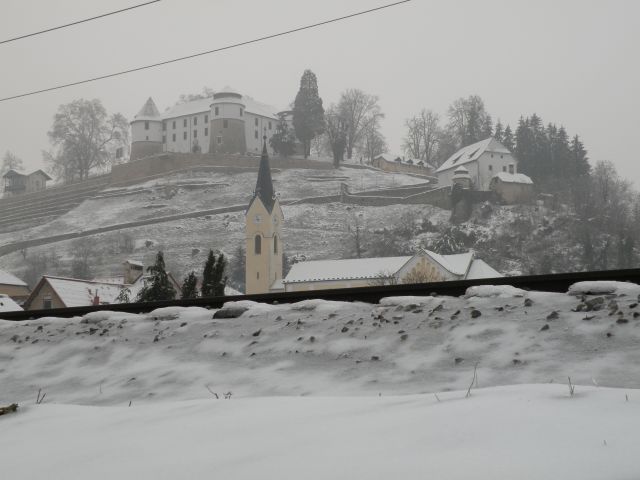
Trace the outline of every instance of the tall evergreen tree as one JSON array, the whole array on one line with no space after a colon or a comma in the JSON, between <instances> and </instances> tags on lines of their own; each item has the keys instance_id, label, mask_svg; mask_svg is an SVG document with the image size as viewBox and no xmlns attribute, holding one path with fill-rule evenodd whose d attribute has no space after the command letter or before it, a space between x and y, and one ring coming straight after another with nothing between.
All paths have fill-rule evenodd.
<instances>
[{"instance_id":1,"label":"tall evergreen tree","mask_svg":"<svg viewBox=\"0 0 640 480\"><path fill-rule=\"evenodd\" d=\"M295 145L296 139L294 131L290 127L285 118L281 116L278 123L274 134L269 141L271 147L280 155L286 158L293 154L295 151Z\"/></svg>"},{"instance_id":2,"label":"tall evergreen tree","mask_svg":"<svg viewBox=\"0 0 640 480\"><path fill-rule=\"evenodd\" d=\"M493 138L499 142L503 143L504 130L503 126L500 120L498 118L498 121L495 126L495 129L493 134Z\"/></svg>"},{"instance_id":3,"label":"tall evergreen tree","mask_svg":"<svg viewBox=\"0 0 640 480\"><path fill-rule=\"evenodd\" d=\"M227 263L226 257L222 253L215 255L211 249L204 267L201 291L202 297L223 296L225 287L227 282L227 278L225 274Z\"/></svg>"},{"instance_id":4,"label":"tall evergreen tree","mask_svg":"<svg viewBox=\"0 0 640 480\"><path fill-rule=\"evenodd\" d=\"M493 125L491 115L487 114L483 121L482 126L481 135L482 139L484 139L489 138L493 136Z\"/></svg>"},{"instance_id":5,"label":"tall evergreen tree","mask_svg":"<svg viewBox=\"0 0 640 480\"><path fill-rule=\"evenodd\" d=\"M573 168L576 173L576 175L581 176L589 173L591 168L588 161L587 152L578 135L575 135L571 141L570 150L571 159L573 164Z\"/></svg>"},{"instance_id":6,"label":"tall evergreen tree","mask_svg":"<svg viewBox=\"0 0 640 480\"><path fill-rule=\"evenodd\" d=\"M166 269L163 254L161 251L156 254L156 260L155 264L147 268L150 278L149 280L145 280L145 285L140 291L137 297L137 302L145 302L171 300L175 299L176 293L175 289L171 283Z\"/></svg>"},{"instance_id":7,"label":"tall evergreen tree","mask_svg":"<svg viewBox=\"0 0 640 480\"><path fill-rule=\"evenodd\" d=\"M310 70L305 70L300 81L300 87L294 102L293 113L293 122L296 135L303 145L305 158L309 157L311 146L311 141L318 135L324 132L324 111L322 101L319 95L316 75Z\"/></svg>"},{"instance_id":8,"label":"tall evergreen tree","mask_svg":"<svg viewBox=\"0 0 640 480\"><path fill-rule=\"evenodd\" d=\"M514 152L515 150L515 141L513 133L511 128L510 125L507 125L504 131L501 142L509 151Z\"/></svg>"},{"instance_id":9,"label":"tall evergreen tree","mask_svg":"<svg viewBox=\"0 0 640 480\"><path fill-rule=\"evenodd\" d=\"M185 278L182 285L181 292L181 299L192 299L197 298L198 294L197 289L197 278L196 274L192 270Z\"/></svg>"}]
</instances>

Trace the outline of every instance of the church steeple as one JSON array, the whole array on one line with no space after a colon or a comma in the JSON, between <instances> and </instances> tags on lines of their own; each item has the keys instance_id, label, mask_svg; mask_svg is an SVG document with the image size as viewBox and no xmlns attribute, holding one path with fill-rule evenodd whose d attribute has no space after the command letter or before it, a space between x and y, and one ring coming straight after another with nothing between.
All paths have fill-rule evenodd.
<instances>
[{"instance_id":1,"label":"church steeple","mask_svg":"<svg viewBox=\"0 0 640 480\"><path fill-rule=\"evenodd\" d=\"M272 181L266 142L267 137L263 136L263 147L260 161L257 181L254 196L254 200L257 196L261 200L269 213L271 213L274 205L275 195Z\"/></svg>"}]
</instances>

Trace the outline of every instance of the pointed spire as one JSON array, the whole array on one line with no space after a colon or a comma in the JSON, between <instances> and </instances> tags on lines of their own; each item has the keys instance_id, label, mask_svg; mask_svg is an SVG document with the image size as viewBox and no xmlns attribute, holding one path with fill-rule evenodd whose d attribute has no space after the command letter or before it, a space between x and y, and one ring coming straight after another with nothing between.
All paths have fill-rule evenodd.
<instances>
[{"instance_id":1,"label":"pointed spire","mask_svg":"<svg viewBox=\"0 0 640 480\"><path fill-rule=\"evenodd\" d=\"M145 103L142 108L134 118L136 120L156 120L160 119L161 115L155 103L150 96Z\"/></svg>"},{"instance_id":2,"label":"pointed spire","mask_svg":"<svg viewBox=\"0 0 640 480\"><path fill-rule=\"evenodd\" d=\"M275 195L272 181L267 148L266 141L267 137L263 136L263 147L260 162L257 181L254 196L259 198L265 206L270 213L272 211L275 199Z\"/></svg>"}]
</instances>

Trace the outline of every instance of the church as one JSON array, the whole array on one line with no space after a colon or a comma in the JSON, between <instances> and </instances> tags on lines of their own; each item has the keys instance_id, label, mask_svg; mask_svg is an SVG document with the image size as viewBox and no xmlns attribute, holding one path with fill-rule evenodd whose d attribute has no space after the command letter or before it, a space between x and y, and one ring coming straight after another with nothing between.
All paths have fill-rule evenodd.
<instances>
[{"instance_id":1,"label":"church","mask_svg":"<svg viewBox=\"0 0 640 480\"><path fill-rule=\"evenodd\" d=\"M442 255L426 250L421 250L412 256L310 261L300 262L293 265L285 278L283 278L283 250L282 233L284 218L280 203L273 186L265 135L255 190L245 213L246 251L246 294L360 287L406 283L418 283L465 279L494 278L503 276L476 256L473 251L452 255Z\"/></svg>"}]
</instances>

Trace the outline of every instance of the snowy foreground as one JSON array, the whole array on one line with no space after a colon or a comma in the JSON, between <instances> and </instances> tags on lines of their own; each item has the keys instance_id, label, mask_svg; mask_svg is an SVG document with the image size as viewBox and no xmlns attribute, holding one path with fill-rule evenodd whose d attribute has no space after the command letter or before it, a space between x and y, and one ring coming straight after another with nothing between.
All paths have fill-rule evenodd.
<instances>
[{"instance_id":1,"label":"snowy foreground","mask_svg":"<svg viewBox=\"0 0 640 480\"><path fill-rule=\"evenodd\" d=\"M19 412L0 416L0 453L2 478L121 479L233 478L328 478L547 479L640 479L640 310L638 285L601 282L575 285L568 294L526 292L508 287L473 287L465 297L409 297L383 299L378 305L317 301L271 306L245 302L227 305L221 311L176 307L139 315L102 312L75 319L44 319L18 323L0 321L0 406L19 402ZM43 404L34 404L39 388L46 395ZM477 363L477 380L467 397ZM576 386L571 396L567 376Z\"/></svg>"}]
</instances>

